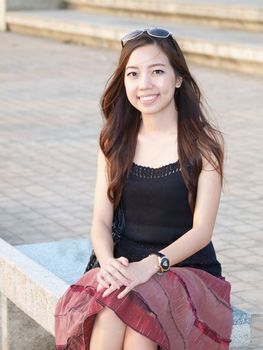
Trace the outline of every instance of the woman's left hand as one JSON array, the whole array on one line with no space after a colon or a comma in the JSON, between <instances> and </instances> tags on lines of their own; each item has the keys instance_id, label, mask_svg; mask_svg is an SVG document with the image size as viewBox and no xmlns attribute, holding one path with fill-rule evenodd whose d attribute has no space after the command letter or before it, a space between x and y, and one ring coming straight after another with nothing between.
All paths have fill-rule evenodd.
<instances>
[{"instance_id":1,"label":"woman's left hand","mask_svg":"<svg viewBox=\"0 0 263 350\"><path fill-rule=\"evenodd\" d=\"M131 263L126 267L125 268L129 273L131 277L131 281L118 296L118 300L122 298L126 295L136 286L140 284L142 284L149 280L158 270L157 260L157 256L151 255L146 258L140 261ZM111 285L109 288L104 291L103 296L104 297L108 296L109 295L114 291L117 289Z\"/></svg>"}]
</instances>

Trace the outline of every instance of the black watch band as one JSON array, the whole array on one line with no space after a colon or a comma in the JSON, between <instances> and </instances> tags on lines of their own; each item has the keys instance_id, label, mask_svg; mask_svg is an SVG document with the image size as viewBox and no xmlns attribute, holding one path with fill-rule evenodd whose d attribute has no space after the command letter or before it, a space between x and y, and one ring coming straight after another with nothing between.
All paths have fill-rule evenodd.
<instances>
[{"instance_id":1,"label":"black watch band","mask_svg":"<svg viewBox=\"0 0 263 350\"><path fill-rule=\"evenodd\" d=\"M158 252L153 252L155 253L151 253L160 257L161 258L166 256L162 253Z\"/></svg>"}]
</instances>

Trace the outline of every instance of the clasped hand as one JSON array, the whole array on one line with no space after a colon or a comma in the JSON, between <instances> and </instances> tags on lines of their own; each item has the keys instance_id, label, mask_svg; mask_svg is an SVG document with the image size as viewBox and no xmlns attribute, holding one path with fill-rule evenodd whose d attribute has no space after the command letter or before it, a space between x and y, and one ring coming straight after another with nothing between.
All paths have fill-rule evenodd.
<instances>
[{"instance_id":1,"label":"clasped hand","mask_svg":"<svg viewBox=\"0 0 263 350\"><path fill-rule=\"evenodd\" d=\"M137 262L129 263L128 259L124 257L116 258L110 258L107 263L101 266L100 270L97 275L97 279L98 283L97 291L106 288L103 294L103 297L110 295L114 291L118 289L123 286L125 286L124 290L118 295L119 299L124 297L131 290L136 286L140 284L145 283L153 274L146 268L143 260Z\"/></svg>"}]
</instances>

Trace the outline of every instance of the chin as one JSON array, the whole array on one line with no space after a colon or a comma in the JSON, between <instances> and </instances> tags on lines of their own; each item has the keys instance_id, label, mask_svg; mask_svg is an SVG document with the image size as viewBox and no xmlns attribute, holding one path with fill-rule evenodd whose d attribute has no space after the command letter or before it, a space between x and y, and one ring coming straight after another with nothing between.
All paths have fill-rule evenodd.
<instances>
[{"instance_id":1,"label":"chin","mask_svg":"<svg viewBox=\"0 0 263 350\"><path fill-rule=\"evenodd\" d=\"M157 114L162 110L158 109L155 109L151 108L153 109L147 108L149 109L141 109L140 112L144 115L152 115Z\"/></svg>"}]
</instances>

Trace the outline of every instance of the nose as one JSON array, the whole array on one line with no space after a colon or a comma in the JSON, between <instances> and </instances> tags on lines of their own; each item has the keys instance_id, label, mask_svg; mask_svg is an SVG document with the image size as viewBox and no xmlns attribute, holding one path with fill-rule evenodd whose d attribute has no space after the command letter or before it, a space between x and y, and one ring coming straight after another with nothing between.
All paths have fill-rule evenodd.
<instances>
[{"instance_id":1,"label":"nose","mask_svg":"<svg viewBox=\"0 0 263 350\"><path fill-rule=\"evenodd\" d=\"M145 90L152 89L153 85L151 80L151 76L150 78L149 74L145 73L140 75L139 84L139 90Z\"/></svg>"}]
</instances>

